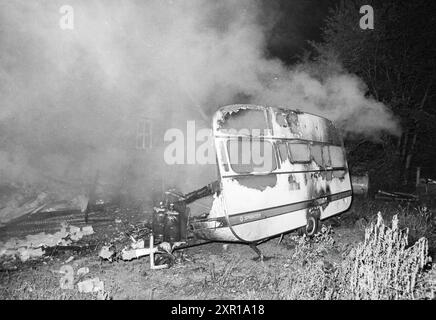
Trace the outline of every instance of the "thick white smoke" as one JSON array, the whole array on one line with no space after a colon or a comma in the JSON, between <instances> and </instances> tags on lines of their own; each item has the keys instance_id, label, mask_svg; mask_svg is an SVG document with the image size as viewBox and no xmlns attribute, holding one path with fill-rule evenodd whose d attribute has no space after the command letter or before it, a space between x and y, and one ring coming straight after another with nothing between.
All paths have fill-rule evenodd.
<instances>
[{"instance_id":1,"label":"thick white smoke","mask_svg":"<svg viewBox=\"0 0 436 320\"><path fill-rule=\"evenodd\" d=\"M16 1L0 0L0 11L0 176L1 181L42 182L44 177L61 177L65 179L90 178L98 168L107 179L118 181L122 168L131 161L132 155L126 147L126 141L133 140L138 117L147 116L156 119L155 124L164 128L174 126L184 128L187 120L197 119L200 126L210 126L210 117L220 105L245 102L272 105L285 105L323 115L338 122L345 130L374 136L383 130L393 133L398 131L397 125L387 107L365 96L364 86L359 78L342 72L319 79L298 68L288 68L279 60L266 58L266 29L259 23L260 7L256 1L242 0L208 1L197 0L181 1L162 0L134 1L109 0L53 1ZM63 30L59 27L60 7L67 4L74 8L74 30Z\"/></svg>"}]
</instances>

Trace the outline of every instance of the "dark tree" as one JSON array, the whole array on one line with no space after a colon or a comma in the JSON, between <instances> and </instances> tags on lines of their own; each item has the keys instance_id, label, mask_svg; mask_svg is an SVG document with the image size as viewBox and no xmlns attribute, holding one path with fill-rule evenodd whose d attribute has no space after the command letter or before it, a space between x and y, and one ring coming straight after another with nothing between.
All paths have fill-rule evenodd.
<instances>
[{"instance_id":1,"label":"dark tree","mask_svg":"<svg viewBox=\"0 0 436 320\"><path fill-rule=\"evenodd\" d=\"M350 141L350 157L355 167L360 164L373 174L376 179L382 177L379 181L379 185L385 187L394 186L398 187L398 183L407 184L413 183L411 178L415 167L423 167L423 173L428 176L435 175L436 137L436 111L434 107L436 92L436 2L421 0L412 1L378 0L347 0L331 9L324 28L321 43L313 44L316 52L315 59L320 62L337 58L347 70L360 76L368 86L369 94L387 105L401 121L402 133L399 139L385 134L380 144L363 139ZM359 12L360 6L369 4L374 8L374 29L361 30L359 20L364 15ZM393 179L387 180L389 170Z\"/></svg>"}]
</instances>

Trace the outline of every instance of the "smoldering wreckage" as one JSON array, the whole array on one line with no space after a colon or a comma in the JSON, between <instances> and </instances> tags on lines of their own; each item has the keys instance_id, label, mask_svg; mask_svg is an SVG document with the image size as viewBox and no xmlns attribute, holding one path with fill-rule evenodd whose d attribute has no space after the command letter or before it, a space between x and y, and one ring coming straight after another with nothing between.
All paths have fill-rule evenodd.
<instances>
[{"instance_id":1,"label":"smoldering wreckage","mask_svg":"<svg viewBox=\"0 0 436 320\"><path fill-rule=\"evenodd\" d=\"M95 233L94 228L99 222L109 220L119 225L122 221L119 217L105 217L105 207L112 206L110 202L93 198L92 194L78 196L68 201L49 203L47 194L42 193L35 199L20 206L11 206L1 209L19 217L2 226L4 235L8 232L18 236L23 226L44 226L46 231L51 223L55 232L44 232L28 234L21 238L13 237L0 245L0 257L3 261L3 267L16 261L26 261L50 256L56 251L73 252L67 263L82 250L94 249L102 260L110 262L121 260L128 261L149 255L150 269L170 268L177 260L176 250L212 241L228 243L245 243L253 249L259 260L263 261L266 257L256 246L260 243L298 228L310 237L318 231L320 221L340 214L350 207L353 194L366 194L368 190L368 177L351 177L346 160L343 142L338 131L329 120L315 115L285 108L277 108L254 105L231 105L220 108L213 117L212 128L217 161L217 180L197 190L184 194L171 190L166 191L162 200L153 210L152 215L144 215L143 221L131 223L129 229L106 241L99 241L91 245L87 239ZM249 161L242 162L243 151L253 152L257 142L270 162L261 166ZM104 296L104 285L97 277L77 283L79 292L99 292ZM381 192L384 197L405 199L407 195L398 195ZM242 133L238 129L255 127L262 130ZM82 268L77 273L86 274L90 271ZM417 196L409 195L408 200L416 200Z\"/></svg>"}]
</instances>

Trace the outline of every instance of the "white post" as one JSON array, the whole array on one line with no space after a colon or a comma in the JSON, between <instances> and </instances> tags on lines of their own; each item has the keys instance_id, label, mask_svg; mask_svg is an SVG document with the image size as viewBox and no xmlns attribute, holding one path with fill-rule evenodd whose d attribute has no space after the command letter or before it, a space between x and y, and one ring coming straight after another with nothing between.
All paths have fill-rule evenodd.
<instances>
[{"instance_id":1,"label":"white post","mask_svg":"<svg viewBox=\"0 0 436 320\"><path fill-rule=\"evenodd\" d=\"M168 268L168 265L163 265L155 266L154 261L154 256L155 250L153 250L154 242L154 238L153 234L151 234L149 239L150 255L150 269L155 270L161 269Z\"/></svg>"}]
</instances>

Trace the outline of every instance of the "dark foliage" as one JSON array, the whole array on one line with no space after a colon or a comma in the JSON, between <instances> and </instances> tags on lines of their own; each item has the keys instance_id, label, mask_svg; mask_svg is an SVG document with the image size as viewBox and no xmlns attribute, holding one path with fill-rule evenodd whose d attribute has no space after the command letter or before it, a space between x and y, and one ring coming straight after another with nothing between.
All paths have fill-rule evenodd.
<instances>
[{"instance_id":1,"label":"dark foliage","mask_svg":"<svg viewBox=\"0 0 436 320\"><path fill-rule=\"evenodd\" d=\"M354 173L368 172L375 188L405 188L414 183L415 167L421 167L423 176L431 177L436 175L434 160L436 153L436 112L435 108L436 86L436 35L434 31L436 26L436 5L435 1L350 0L343 2L331 9L324 28L321 43L312 43L316 53L313 58L318 62L339 61L345 69L360 76L368 86L368 94L387 105L400 120L402 131L402 137L382 136L379 141L371 141L361 137L350 137L346 143L349 150L349 162ZM362 30L359 26L359 21L362 16L359 12L360 6L370 4L374 9L374 30Z\"/></svg>"}]
</instances>

